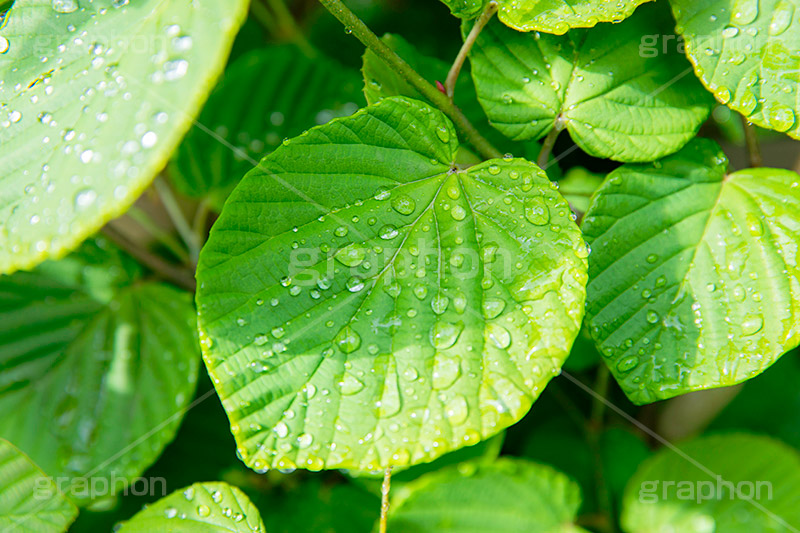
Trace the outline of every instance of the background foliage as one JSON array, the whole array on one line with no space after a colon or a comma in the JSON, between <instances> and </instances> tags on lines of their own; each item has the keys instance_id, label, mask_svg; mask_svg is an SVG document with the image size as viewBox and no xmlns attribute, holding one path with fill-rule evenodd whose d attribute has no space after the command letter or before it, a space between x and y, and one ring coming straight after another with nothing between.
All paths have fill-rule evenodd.
<instances>
[{"instance_id":1,"label":"background foliage","mask_svg":"<svg viewBox=\"0 0 800 533\"><path fill-rule=\"evenodd\" d=\"M800 239L798 17L795 0L631 1L431 0L334 0L197 0L0 0L0 529L12 531L266 531L275 532L468 531L727 532L800 531L800 359L798 247ZM141 496L123 485L85 485L139 477L164 484ZM719 482L769 484L769 499L750 499ZM678 489L713 483L712 498L683 497Z\"/></svg>"}]
</instances>

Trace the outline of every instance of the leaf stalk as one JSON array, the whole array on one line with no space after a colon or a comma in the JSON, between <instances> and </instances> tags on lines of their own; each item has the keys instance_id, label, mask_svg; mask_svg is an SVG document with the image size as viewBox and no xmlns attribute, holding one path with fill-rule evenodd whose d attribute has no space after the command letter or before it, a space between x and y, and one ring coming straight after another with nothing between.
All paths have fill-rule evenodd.
<instances>
[{"instance_id":1,"label":"leaf stalk","mask_svg":"<svg viewBox=\"0 0 800 533\"><path fill-rule=\"evenodd\" d=\"M458 53L448 73L445 83L445 89L448 97L453 100L456 82L465 61L470 51L481 32L498 10L498 3L494 0L488 3L483 11L476 21Z\"/></svg>"},{"instance_id":2,"label":"leaf stalk","mask_svg":"<svg viewBox=\"0 0 800 533\"><path fill-rule=\"evenodd\" d=\"M361 19L357 16L339 0L320 0L320 3L344 25L347 33L351 33L387 65L409 83L435 106L451 119L461 137L472 146L486 159L501 158L503 154L498 150L486 139L480 133L454 104L451 99L422 77L407 63L372 32Z\"/></svg>"}]
</instances>

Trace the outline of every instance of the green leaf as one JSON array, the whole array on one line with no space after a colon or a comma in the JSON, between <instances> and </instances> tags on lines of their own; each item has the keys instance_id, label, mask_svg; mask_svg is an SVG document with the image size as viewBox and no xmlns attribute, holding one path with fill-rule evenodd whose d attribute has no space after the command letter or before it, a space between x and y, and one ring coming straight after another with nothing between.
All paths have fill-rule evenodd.
<instances>
[{"instance_id":1,"label":"green leaf","mask_svg":"<svg viewBox=\"0 0 800 533\"><path fill-rule=\"evenodd\" d=\"M242 176L254 167L264 154L274 150L284 139L298 135L306 129L326 122L335 117L348 115L356 111L363 103L358 73L325 58L310 59L294 46L274 46L249 52L231 65L210 97L198 119L203 126L192 128L176 154L170 167L170 177L181 192L194 197L210 196L211 202L218 211Z\"/></svg>"},{"instance_id":2,"label":"green leaf","mask_svg":"<svg viewBox=\"0 0 800 533\"><path fill-rule=\"evenodd\" d=\"M794 90L799 80L798 69L800 62L800 25L794 20L796 5L792 0L764 0L760 2L733 2L726 0L699 2L684 0L671 0L678 31L684 37L686 54L694 65L695 72L705 86L722 103L745 116L751 122L762 127L786 133L793 138L800 138L800 107ZM659 43L657 41L651 52L658 55Z\"/></svg>"},{"instance_id":3,"label":"green leaf","mask_svg":"<svg viewBox=\"0 0 800 533\"><path fill-rule=\"evenodd\" d=\"M182 533L264 533L265 529L258 511L245 494L235 487L221 482L194 483L185 489L179 490L149 505L128 521L123 523L118 530L122 533L151 533L155 531Z\"/></svg>"},{"instance_id":4,"label":"green leaf","mask_svg":"<svg viewBox=\"0 0 800 533\"><path fill-rule=\"evenodd\" d=\"M710 111L710 98L691 73L690 66L680 55L673 53L664 57L646 58L639 53L641 33L667 33L669 29L655 6L647 6L619 25L604 24L589 30L576 30L564 36L518 33L493 20L484 28L470 54L472 73L478 96L493 126L513 140L541 139L554 128L567 129L577 145L590 155L628 162L649 161L676 151L693 138Z\"/></svg>"},{"instance_id":5,"label":"green leaf","mask_svg":"<svg viewBox=\"0 0 800 533\"><path fill-rule=\"evenodd\" d=\"M364 93L369 104L374 104L384 98L394 96L404 96L420 100L427 101L412 85L390 68L375 54L367 48L363 58ZM519 146L515 146L504 136L491 127L485 113L477 99L474 83L469 76L463 74L458 77L454 91L454 102L469 120L491 142L502 150L517 153L521 151ZM392 34L386 34L380 39L394 51L425 79L431 82L446 80L450 65L440 59L423 55L412 45L400 36Z\"/></svg>"},{"instance_id":6,"label":"green leaf","mask_svg":"<svg viewBox=\"0 0 800 533\"><path fill-rule=\"evenodd\" d=\"M464 18L468 19L476 17L483 10L484 6L487 2L487 0L441 0L450 10L453 15L460 18Z\"/></svg>"},{"instance_id":7,"label":"green leaf","mask_svg":"<svg viewBox=\"0 0 800 533\"><path fill-rule=\"evenodd\" d=\"M592 247L587 313L589 329L619 383L630 399L639 405L692 391L734 384L756 376L788 350L799 344L798 320L800 293L797 262L798 232L800 225L800 178L796 173L779 169L748 169L727 174L727 159L714 142L698 139L676 154L650 165L625 165L611 173L596 194L583 223L584 234Z\"/></svg>"},{"instance_id":8,"label":"green leaf","mask_svg":"<svg viewBox=\"0 0 800 533\"><path fill-rule=\"evenodd\" d=\"M742 389L711 423L709 429L714 431L735 429L768 434L779 439L800 450L800 389L796 386L800 381L800 358L797 350L783 356L762 374L745 383ZM764 413L771 413L767 417Z\"/></svg>"},{"instance_id":9,"label":"green leaf","mask_svg":"<svg viewBox=\"0 0 800 533\"><path fill-rule=\"evenodd\" d=\"M16 0L0 32L0 164L4 189L0 202L0 274L31 268L48 257L61 257L104 224L127 209L161 169L191 123L223 67L235 33L246 12L246 0L196 0L190 3L165 0L141 0L134 2L115 0Z\"/></svg>"},{"instance_id":10,"label":"green leaf","mask_svg":"<svg viewBox=\"0 0 800 533\"><path fill-rule=\"evenodd\" d=\"M779 442L766 437L741 434L728 434L700 438L680 446L680 454L666 448L643 463L626 488L621 519L623 529L628 533L648 533L654 531L677 531L689 533L716 531L728 533L751 533L757 531L793 531L800 527L800 507L796 504L800 496L800 460L796 451Z\"/></svg>"},{"instance_id":11,"label":"green leaf","mask_svg":"<svg viewBox=\"0 0 800 533\"><path fill-rule=\"evenodd\" d=\"M632 14L637 7L650 0L623 0L612 2L604 0L550 0L546 2L539 0L498 0L499 8L498 18L509 27L522 32L537 31L561 35L573 28L583 28L592 27L601 22L619 22ZM475 18L484 8L487 0L442 0L450 9L454 16L467 19Z\"/></svg>"},{"instance_id":12,"label":"green leaf","mask_svg":"<svg viewBox=\"0 0 800 533\"><path fill-rule=\"evenodd\" d=\"M546 466L518 459L502 458L492 464L484 465L465 464L428 474L403 488L390 507L388 530L419 533L447 531L453 533L488 531L499 533L512 532L543 533L559 532L568 533L585 531L573 524L581 501L579 487L566 476Z\"/></svg>"},{"instance_id":13,"label":"green leaf","mask_svg":"<svg viewBox=\"0 0 800 533\"><path fill-rule=\"evenodd\" d=\"M81 505L95 498L107 497L120 488L118 482L92 495L84 477L133 479L152 463L175 434L183 412L193 395L199 362L194 313L189 295L164 284L140 280L134 263L103 240L87 240L78 251L59 261L47 261L33 271L0 277L0 420L0 436L11 440L51 476L67 478L62 492Z\"/></svg>"},{"instance_id":14,"label":"green leaf","mask_svg":"<svg viewBox=\"0 0 800 533\"><path fill-rule=\"evenodd\" d=\"M638 6L650 0L619 0L615 1L601 0L551 0L544 2L540 0L500 0L499 19L509 27L519 31L538 31L561 35L565 33L571 28L583 28L592 27L601 22L618 22L630 16ZM611 31L617 31L615 26Z\"/></svg>"},{"instance_id":15,"label":"green leaf","mask_svg":"<svg viewBox=\"0 0 800 533\"><path fill-rule=\"evenodd\" d=\"M65 531L78 515L78 509L61 494L53 481L24 454L5 439L0 439L0 531L23 531L31 533L59 533Z\"/></svg>"},{"instance_id":16,"label":"green leaf","mask_svg":"<svg viewBox=\"0 0 800 533\"><path fill-rule=\"evenodd\" d=\"M564 200L538 167L521 159L491 160L462 171L455 167L456 137L451 122L422 102L395 97L314 129L279 148L244 178L224 207L201 254L198 270L199 327L206 365L229 416L241 457L251 468L343 468L373 470L430 461L447 452L488 438L521 418L566 357L582 318L587 251Z\"/></svg>"},{"instance_id":17,"label":"green leaf","mask_svg":"<svg viewBox=\"0 0 800 533\"><path fill-rule=\"evenodd\" d=\"M561 193L574 209L584 214L588 209L591 197L603 181L605 175L592 172L582 167L572 167L566 173L563 178L558 180L559 189Z\"/></svg>"}]
</instances>

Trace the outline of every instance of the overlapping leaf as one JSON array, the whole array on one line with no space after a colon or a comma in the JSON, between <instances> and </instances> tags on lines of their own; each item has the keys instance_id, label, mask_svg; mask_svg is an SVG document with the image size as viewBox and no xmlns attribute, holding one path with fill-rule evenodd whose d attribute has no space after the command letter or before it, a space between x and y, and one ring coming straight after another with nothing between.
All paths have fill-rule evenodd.
<instances>
[{"instance_id":1,"label":"overlapping leaf","mask_svg":"<svg viewBox=\"0 0 800 533\"><path fill-rule=\"evenodd\" d=\"M373 104L384 98L392 96L404 96L425 101L425 97L396 72L390 68L376 55L368 49L363 56L364 93L369 104ZM467 74L463 73L458 79L454 88L454 102L469 120L474 125L496 146L501 150L519 154L521 150L501 134L490 127L488 120L477 99L473 82ZM395 52L424 78L432 83L437 80L443 82L447 77L449 65L442 60L421 54L414 46L398 35L386 34L380 39Z\"/></svg>"},{"instance_id":2,"label":"overlapping leaf","mask_svg":"<svg viewBox=\"0 0 800 533\"><path fill-rule=\"evenodd\" d=\"M193 395L200 360L190 296L161 283L139 281L135 264L102 240L89 240L76 252L61 260L45 262L33 271L0 277L0 436L11 440L51 476L77 479L64 485L69 497L80 503L110 495L121 486L108 484L109 491L93 495L79 479L89 474L94 478L134 478L152 463L176 431L184 409Z\"/></svg>"},{"instance_id":3,"label":"overlapping leaf","mask_svg":"<svg viewBox=\"0 0 800 533\"><path fill-rule=\"evenodd\" d=\"M169 495L148 506L116 530L125 533L149 533L157 531L172 531L184 533L264 533L265 529L257 508L252 503L238 488L221 482L197 483Z\"/></svg>"},{"instance_id":4,"label":"overlapping leaf","mask_svg":"<svg viewBox=\"0 0 800 533\"><path fill-rule=\"evenodd\" d=\"M538 31L560 35L565 33L571 28L583 28L592 27L601 22L619 22L632 14L637 7L649 0L621 0L617 1L597 0L552 0L545 2L538 0L498 0L500 20L508 26L519 31ZM442 0L455 16L468 19L477 16L487 4L487 0Z\"/></svg>"},{"instance_id":5,"label":"overlapping leaf","mask_svg":"<svg viewBox=\"0 0 800 533\"><path fill-rule=\"evenodd\" d=\"M797 86L800 81L800 25L797 21L797 2L793 0L742 0L738 1L720 0L697 2L686 0L670 0L678 24L677 28L685 40L686 54L694 65L695 72L706 87L713 92L717 100L745 116L752 123L800 138L800 109Z\"/></svg>"},{"instance_id":6,"label":"overlapping leaf","mask_svg":"<svg viewBox=\"0 0 800 533\"><path fill-rule=\"evenodd\" d=\"M351 114L363 104L358 73L324 58L310 59L294 46L275 46L253 51L240 58L228 68L222 80L212 93L198 120L199 126L192 128L173 159L170 171L171 179L183 193L196 197L208 197L215 208L220 209L228 195L244 174L255 166L257 161L287 138L295 136L307 129L336 117Z\"/></svg>"},{"instance_id":7,"label":"overlapping leaf","mask_svg":"<svg viewBox=\"0 0 800 533\"><path fill-rule=\"evenodd\" d=\"M60 533L67 530L70 523L77 517L78 509L61 494L53 481L26 456L6 440L0 438L0 531L23 531L31 533Z\"/></svg>"},{"instance_id":8,"label":"overlapping leaf","mask_svg":"<svg viewBox=\"0 0 800 533\"><path fill-rule=\"evenodd\" d=\"M641 34L669 33L669 28L657 7L645 6L634 16L619 25L604 24L589 30L574 31L564 36L518 33L495 21L488 24L479 37L471 53L472 74L479 98L492 124L513 140L540 139L554 128L568 130L574 141L585 151L594 156L629 162L649 161L676 151L692 138L710 111L710 96L691 74L691 67L680 54L671 53L648 57L640 53Z\"/></svg>"},{"instance_id":9,"label":"overlapping leaf","mask_svg":"<svg viewBox=\"0 0 800 533\"><path fill-rule=\"evenodd\" d=\"M581 320L586 249L570 216L568 206L538 167L523 160L492 160L461 172L453 164L457 144L451 123L422 102L389 97L347 119L337 119L281 146L245 177L226 204L200 257L198 302L205 361L231 421L242 459L256 470L277 467L377 469L423 462L492 435L521 418L566 356Z\"/></svg>"},{"instance_id":10,"label":"overlapping leaf","mask_svg":"<svg viewBox=\"0 0 800 533\"><path fill-rule=\"evenodd\" d=\"M797 256L800 221L800 176L787 170L760 168L727 173L727 159L712 141L696 139L679 153L650 165L626 165L611 173L596 194L582 226L591 250L587 316L591 333L623 390L636 403L642 404L696 390L733 384L757 375L788 350L800 344L800 289Z\"/></svg>"},{"instance_id":11,"label":"overlapping leaf","mask_svg":"<svg viewBox=\"0 0 800 533\"><path fill-rule=\"evenodd\" d=\"M793 531L800 527L800 508L796 505L800 496L800 459L797 452L784 444L766 437L740 434L727 434L700 438L680 446L680 453L666 448L644 463L628 484L623 501L621 522L625 533L643 533L657 531L748 533L756 531Z\"/></svg>"},{"instance_id":12,"label":"overlapping leaf","mask_svg":"<svg viewBox=\"0 0 800 533\"><path fill-rule=\"evenodd\" d=\"M404 487L393 502L387 530L412 531L419 533L447 531L454 533L489 531L500 533L512 532L549 533L553 532L576 533L586 531L573 524L581 501L579 487L565 475L546 466L519 459L503 458L491 464L465 464L458 467L450 467L427 475Z\"/></svg>"},{"instance_id":13,"label":"overlapping leaf","mask_svg":"<svg viewBox=\"0 0 800 533\"><path fill-rule=\"evenodd\" d=\"M224 62L235 33L246 11L246 0L196 0L192 2L105 0L16 0L0 31L0 222L0 273L30 268L49 257L60 257L102 226L104 222L125 210L161 169L200 108Z\"/></svg>"}]
</instances>

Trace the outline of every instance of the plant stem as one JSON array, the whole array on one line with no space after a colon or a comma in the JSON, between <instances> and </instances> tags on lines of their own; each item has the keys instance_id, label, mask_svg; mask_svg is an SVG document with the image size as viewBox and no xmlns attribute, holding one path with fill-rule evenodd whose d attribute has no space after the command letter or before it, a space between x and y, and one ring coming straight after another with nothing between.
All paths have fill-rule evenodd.
<instances>
[{"instance_id":1,"label":"plant stem","mask_svg":"<svg viewBox=\"0 0 800 533\"><path fill-rule=\"evenodd\" d=\"M448 73L445 83L446 94L452 101L454 94L455 86L459 75L465 61L470 51L482 30L498 10L498 4L495 0L491 0L486 6L484 10L476 21L458 53Z\"/></svg>"},{"instance_id":2,"label":"plant stem","mask_svg":"<svg viewBox=\"0 0 800 533\"><path fill-rule=\"evenodd\" d=\"M448 97L423 78L381 40L349 9L345 6L341 0L320 0L321 4L337 18L345 27L348 32L354 35L370 50L374 53L388 66L414 87L426 98L451 119L462 138L476 149L484 157L489 159L502 157L502 153L494 147L478 131Z\"/></svg>"},{"instance_id":3,"label":"plant stem","mask_svg":"<svg viewBox=\"0 0 800 533\"><path fill-rule=\"evenodd\" d=\"M391 484L391 478L392 466L386 468L381 488L381 511L379 525L379 533L386 533L389 507L390 503L389 500L389 496Z\"/></svg>"},{"instance_id":4,"label":"plant stem","mask_svg":"<svg viewBox=\"0 0 800 533\"><path fill-rule=\"evenodd\" d=\"M176 285L189 291L194 292L196 288L196 283L192 273L169 263L145 249L138 246L113 227L108 225L102 228L102 233L114 242L127 253L152 270Z\"/></svg>"},{"instance_id":5,"label":"plant stem","mask_svg":"<svg viewBox=\"0 0 800 533\"><path fill-rule=\"evenodd\" d=\"M743 126L750 167L760 167L763 162L757 137L757 133L755 127L747 118L740 114Z\"/></svg>"},{"instance_id":6,"label":"plant stem","mask_svg":"<svg viewBox=\"0 0 800 533\"><path fill-rule=\"evenodd\" d=\"M268 33L273 35L279 33L273 16L264 5L257 1L250 2L250 12L253 17Z\"/></svg>"},{"instance_id":7,"label":"plant stem","mask_svg":"<svg viewBox=\"0 0 800 533\"><path fill-rule=\"evenodd\" d=\"M601 362L598 367L594 388L597 395L593 395L592 405L588 428L588 438L594 460L595 485L597 496L597 502L600 509L607 518L607 524L604 530L608 532L613 532L617 530L611 498L605 477L604 472L600 440L604 427L604 417L606 405L604 401L607 395L610 381L610 372L605 363Z\"/></svg>"},{"instance_id":8,"label":"plant stem","mask_svg":"<svg viewBox=\"0 0 800 533\"><path fill-rule=\"evenodd\" d=\"M208 216L211 211L211 207L207 199L203 199L198 206L193 219L192 230L198 243L204 245L207 238L207 230Z\"/></svg>"},{"instance_id":9,"label":"plant stem","mask_svg":"<svg viewBox=\"0 0 800 533\"><path fill-rule=\"evenodd\" d=\"M296 21L294 17L283 0L266 0L277 20L279 29L277 33L283 33L289 40L297 45L304 53L307 57L312 58L317 57L317 52L314 48L308 41Z\"/></svg>"},{"instance_id":10,"label":"plant stem","mask_svg":"<svg viewBox=\"0 0 800 533\"><path fill-rule=\"evenodd\" d=\"M560 133L564 128L563 120L560 115L555 119L553 127L544 139L541 150L537 159L537 165L544 170L546 170L547 163L557 138Z\"/></svg>"},{"instance_id":11,"label":"plant stem","mask_svg":"<svg viewBox=\"0 0 800 533\"><path fill-rule=\"evenodd\" d=\"M136 206L132 206L125 214L149 233L155 239L179 259L184 262L189 262L189 257L186 251L176 239L169 233L163 230L158 224L154 222L146 212Z\"/></svg>"},{"instance_id":12,"label":"plant stem","mask_svg":"<svg viewBox=\"0 0 800 533\"><path fill-rule=\"evenodd\" d=\"M199 255L200 245L184 215L181 208L169 187L159 176L152 183L167 213L176 229L188 248L190 257L192 264L196 266Z\"/></svg>"}]
</instances>

